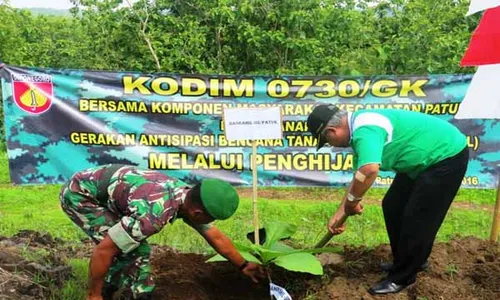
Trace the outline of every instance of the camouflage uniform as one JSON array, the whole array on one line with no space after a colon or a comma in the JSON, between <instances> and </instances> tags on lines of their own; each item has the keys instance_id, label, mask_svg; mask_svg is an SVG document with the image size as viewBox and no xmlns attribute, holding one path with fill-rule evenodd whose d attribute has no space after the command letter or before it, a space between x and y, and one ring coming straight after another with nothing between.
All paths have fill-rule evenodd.
<instances>
[{"instance_id":1,"label":"camouflage uniform","mask_svg":"<svg viewBox=\"0 0 500 300\"><path fill-rule=\"evenodd\" d=\"M168 222L172 223L176 220L179 207L183 202L189 189L185 183L158 172L138 169L132 166L106 165L85 170L75 174L63 187L60 194L61 205L66 214L97 243L103 240L107 233L122 252L114 258L105 280L105 286L115 289L130 288L135 298L140 298L152 293L154 286L151 275L151 267L149 263L151 248L147 242L146 238L160 231ZM207 225L195 225L187 223L201 232L207 229Z\"/></svg>"}]
</instances>

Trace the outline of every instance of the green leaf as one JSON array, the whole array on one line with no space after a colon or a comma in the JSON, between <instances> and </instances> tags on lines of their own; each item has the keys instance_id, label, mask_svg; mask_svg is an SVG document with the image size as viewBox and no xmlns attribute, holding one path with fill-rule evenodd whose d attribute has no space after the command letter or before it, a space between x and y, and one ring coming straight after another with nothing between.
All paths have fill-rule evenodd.
<instances>
[{"instance_id":1,"label":"green leaf","mask_svg":"<svg viewBox=\"0 0 500 300\"><path fill-rule=\"evenodd\" d=\"M278 251L276 251L268 249L263 248L260 252L260 256L262 260L265 264L269 262L277 257L289 254Z\"/></svg>"},{"instance_id":2,"label":"green leaf","mask_svg":"<svg viewBox=\"0 0 500 300\"><path fill-rule=\"evenodd\" d=\"M207 263L216 262L227 261L227 259L221 255L219 254L216 255L205 261Z\"/></svg>"},{"instance_id":3,"label":"green leaf","mask_svg":"<svg viewBox=\"0 0 500 300\"><path fill-rule=\"evenodd\" d=\"M256 255L261 256L263 251L267 250L260 245L255 244L251 244L248 251L255 254Z\"/></svg>"},{"instance_id":4,"label":"green leaf","mask_svg":"<svg viewBox=\"0 0 500 300\"><path fill-rule=\"evenodd\" d=\"M319 253L338 253L340 254L344 252L344 251L342 247L327 247L323 248L319 248L303 249L298 250L301 252L314 254Z\"/></svg>"},{"instance_id":5,"label":"green leaf","mask_svg":"<svg viewBox=\"0 0 500 300\"><path fill-rule=\"evenodd\" d=\"M278 257L286 255L300 251L295 249L280 242L276 242L267 249L263 249L261 250L261 254L263 261L267 263L268 262Z\"/></svg>"},{"instance_id":6,"label":"green leaf","mask_svg":"<svg viewBox=\"0 0 500 300\"><path fill-rule=\"evenodd\" d=\"M268 248L276 242L282 239L291 237L297 230L297 226L288 223L280 222L270 222L265 225L266 236L266 240L264 244L264 248Z\"/></svg>"},{"instance_id":7,"label":"green leaf","mask_svg":"<svg viewBox=\"0 0 500 300\"><path fill-rule=\"evenodd\" d=\"M256 257L250 253L245 251L238 251L243 257L245 259L250 262L259 263L257 264L262 264L262 262ZM227 261L227 259L221 255L219 254L216 255L205 261L206 263L219 262L223 261Z\"/></svg>"},{"instance_id":8,"label":"green leaf","mask_svg":"<svg viewBox=\"0 0 500 300\"><path fill-rule=\"evenodd\" d=\"M309 253L292 253L287 255L277 257L273 262L275 264L281 267L291 271L300 272L310 273L316 275L323 275L323 269L318 259L313 255Z\"/></svg>"},{"instance_id":9,"label":"green leaf","mask_svg":"<svg viewBox=\"0 0 500 300\"><path fill-rule=\"evenodd\" d=\"M279 242L274 243L269 249L261 248L257 252L261 258L264 264L265 264L277 258L294 253L304 253L308 254L327 253L343 253L343 249L339 247L318 248L308 249L295 249L283 244Z\"/></svg>"},{"instance_id":10,"label":"green leaf","mask_svg":"<svg viewBox=\"0 0 500 300\"><path fill-rule=\"evenodd\" d=\"M249 246L235 242L234 243L235 247L240 251L252 252L252 248L253 247Z\"/></svg>"},{"instance_id":11,"label":"green leaf","mask_svg":"<svg viewBox=\"0 0 500 300\"><path fill-rule=\"evenodd\" d=\"M250 262L259 263L257 264L262 264L262 262L256 257L252 254L248 252L240 252L240 253L244 258Z\"/></svg>"},{"instance_id":12,"label":"green leaf","mask_svg":"<svg viewBox=\"0 0 500 300\"><path fill-rule=\"evenodd\" d=\"M277 251L279 252L286 253L290 253L294 252L299 251L291 247L280 242L276 242L269 247L269 250Z\"/></svg>"}]
</instances>

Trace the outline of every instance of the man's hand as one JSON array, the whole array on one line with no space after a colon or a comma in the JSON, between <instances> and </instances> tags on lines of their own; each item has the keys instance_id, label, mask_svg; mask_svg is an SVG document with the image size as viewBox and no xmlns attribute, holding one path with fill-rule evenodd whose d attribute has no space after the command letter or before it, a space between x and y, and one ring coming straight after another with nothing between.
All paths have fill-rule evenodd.
<instances>
[{"instance_id":1,"label":"man's hand","mask_svg":"<svg viewBox=\"0 0 500 300\"><path fill-rule=\"evenodd\" d=\"M230 261L234 265L237 267L243 266L245 259L241 255L236 249L229 238L222 233L219 229L213 226L211 228L203 232L203 236L214 249L220 254ZM248 262L245 268L242 269L241 272L250 277L254 282L258 283L259 279L264 278L266 274L263 269L259 264Z\"/></svg>"},{"instance_id":2,"label":"man's hand","mask_svg":"<svg viewBox=\"0 0 500 300\"><path fill-rule=\"evenodd\" d=\"M251 278L255 283L259 283L259 280L263 279L266 277L266 273L262 267L262 266L256 263L250 262L249 262L247 266L242 270L242 273Z\"/></svg>"},{"instance_id":3,"label":"man's hand","mask_svg":"<svg viewBox=\"0 0 500 300\"><path fill-rule=\"evenodd\" d=\"M328 230L335 235L342 234L345 230L345 221L347 217L347 216L344 211L344 209L339 209L329 221L328 226Z\"/></svg>"},{"instance_id":4,"label":"man's hand","mask_svg":"<svg viewBox=\"0 0 500 300\"><path fill-rule=\"evenodd\" d=\"M104 279L112 263L113 259L121 250L116 246L111 238L107 234L105 237L93 250L90 262L89 277L89 283L87 300L102 300L102 296L101 296Z\"/></svg>"},{"instance_id":5,"label":"man's hand","mask_svg":"<svg viewBox=\"0 0 500 300\"><path fill-rule=\"evenodd\" d=\"M361 203L359 202L353 203L355 202L347 202L344 209L347 216L358 215L362 214L363 210L363 207Z\"/></svg>"}]
</instances>

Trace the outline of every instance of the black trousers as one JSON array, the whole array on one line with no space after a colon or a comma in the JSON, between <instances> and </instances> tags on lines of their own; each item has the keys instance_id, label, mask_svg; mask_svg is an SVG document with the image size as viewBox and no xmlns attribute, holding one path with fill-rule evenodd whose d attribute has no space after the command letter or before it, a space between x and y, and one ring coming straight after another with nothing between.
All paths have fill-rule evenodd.
<instances>
[{"instance_id":1,"label":"black trousers","mask_svg":"<svg viewBox=\"0 0 500 300\"><path fill-rule=\"evenodd\" d=\"M431 252L436 235L460 186L468 165L469 151L467 147L456 155L446 159L432 166L419 175L416 179L412 179L405 174L398 173L383 200L382 204L386 227L390 241L394 262L394 267L389 273L387 279L399 284L410 284L415 281L419 268L428 258Z\"/></svg>"}]
</instances>

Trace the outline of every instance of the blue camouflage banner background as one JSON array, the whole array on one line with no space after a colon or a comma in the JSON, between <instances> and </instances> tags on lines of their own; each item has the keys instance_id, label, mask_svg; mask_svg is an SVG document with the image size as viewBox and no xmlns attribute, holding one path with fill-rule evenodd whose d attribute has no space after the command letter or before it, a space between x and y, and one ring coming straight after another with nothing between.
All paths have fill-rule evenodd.
<instances>
[{"instance_id":1,"label":"blue camouflage banner background","mask_svg":"<svg viewBox=\"0 0 500 300\"><path fill-rule=\"evenodd\" d=\"M259 186L335 186L348 184L352 176L352 155L349 149L322 148L319 152L315 151L316 140L308 133L305 121L315 105L321 103L333 103L349 111L377 108L391 108L412 110L438 116L454 124L467 135L471 154L469 168L463 183L464 187L495 187L500 161L500 120L455 120L455 115L471 81L472 75L388 76L351 77L331 76L256 76L152 74L32 68L3 65L0 70L2 86L9 165L12 182L18 184L62 183L76 172L89 167L109 163L125 163L163 171L188 183L194 183L205 177L217 177L238 185L252 185L252 173L250 169L251 141L228 142L225 138L221 115L225 107L242 107L281 106L283 114L283 140L259 141L257 158ZM382 172L376 182L377 187L390 185L394 174L390 172Z\"/></svg>"}]
</instances>

